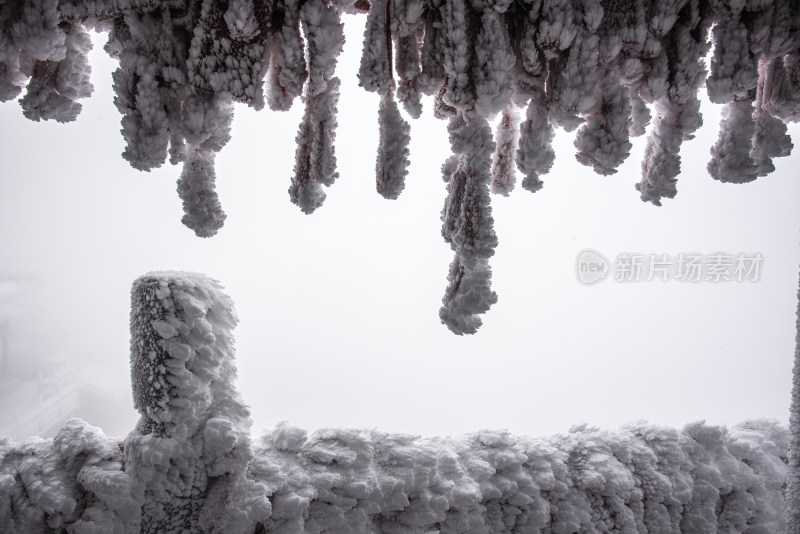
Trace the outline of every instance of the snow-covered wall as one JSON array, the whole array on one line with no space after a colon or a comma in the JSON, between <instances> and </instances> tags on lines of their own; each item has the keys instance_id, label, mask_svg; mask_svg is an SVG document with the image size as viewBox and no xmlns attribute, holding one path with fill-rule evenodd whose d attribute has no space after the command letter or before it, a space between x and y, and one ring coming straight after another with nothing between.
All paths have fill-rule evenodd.
<instances>
[{"instance_id":1,"label":"snow-covered wall","mask_svg":"<svg viewBox=\"0 0 800 534\"><path fill-rule=\"evenodd\" d=\"M785 527L784 492L787 479L787 429L771 421L750 421L729 429L696 422L678 430L637 423L612 432L578 426L566 434L543 438L515 437L503 431L482 431L461 437L427 438L368 430L323 429L311 435L284 422L251 444L249 413L234 387L235 374L233 329L237 322L232 302L216 281L195 273L149 273L133 283L131 319L131 373L134 402L142 418L122 443L80 420L70 420L53 439L32 438L18 443L0 437L0 532L25 534L43 532L95 533L390 533L533 533L554 534L608 532L641 533L781 533Z\"/></svg>"}]
</instances>

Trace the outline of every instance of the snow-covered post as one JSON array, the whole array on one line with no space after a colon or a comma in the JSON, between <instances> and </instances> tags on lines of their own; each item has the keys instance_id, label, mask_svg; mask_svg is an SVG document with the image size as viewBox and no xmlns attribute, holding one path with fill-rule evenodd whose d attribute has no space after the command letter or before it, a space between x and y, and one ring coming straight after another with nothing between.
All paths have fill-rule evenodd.
<instances>
[{"instance_id":1,"label":"snow-covered post","mask_svg":"<svg viewBox=\"0 0 800 534\"><path fill-rule=\"evenodd\" d=\"M788 458L789 462L788 468L787 487L785 499L787 516L787 523L786 534L800 534L800 288L798 294L796 347L793 370L793 384L791 396Z\"/></svg>"},{"instance_id":2,"label":"snow-covered post","mask_svg":"<svg viewBox=\"0 0 800 534\"><path fill-rule=\"evenodd\" d=\"M133 495L142 505L142 533L169 532L252 532L257 522L270 514L264 489L246 478L245 470L252 457L249 433L251 422L248 411L235 388L234 343L232 332L237 322L232 300L224 293L219 283L201 274L173 272L159 272L146 274L134 282L131 297L131 373L134 404L142 417L125 441L125 471L131 475Z\"/></svg>"}]
</instances>

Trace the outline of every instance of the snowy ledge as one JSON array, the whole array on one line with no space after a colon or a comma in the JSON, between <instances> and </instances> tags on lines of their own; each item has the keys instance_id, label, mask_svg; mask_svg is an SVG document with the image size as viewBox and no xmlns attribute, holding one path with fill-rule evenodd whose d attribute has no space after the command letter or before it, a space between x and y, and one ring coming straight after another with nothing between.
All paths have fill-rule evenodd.
<instances>
[{"instance_id":1,"label":"snowy ledge","mask_svg":"<svg viewBox=\"0 0 800 534\"><path fill-rule=\"evenodd\" d=\"M788 431L773 421L749 421L729 429L696 422L678 430L639 423L612 432L578 426L566 434L543 438L515 437L503 431L482 431L461 437L427 438L368 430L323 429L312 434L284 423L251 443L249 413L236 390L233 329L237 322L233 304L218 282L194 273L163 272L144 275L133 284L131 319L131 374L134 403L141 416L136 428L121 443L79 419L69 420L53 439L32 438L16 444L0 437L0 531L4 533L65 532L72 533L388 533L598 533L602 532L779 533L785 529Z\"/></svg>"}]
</instances>

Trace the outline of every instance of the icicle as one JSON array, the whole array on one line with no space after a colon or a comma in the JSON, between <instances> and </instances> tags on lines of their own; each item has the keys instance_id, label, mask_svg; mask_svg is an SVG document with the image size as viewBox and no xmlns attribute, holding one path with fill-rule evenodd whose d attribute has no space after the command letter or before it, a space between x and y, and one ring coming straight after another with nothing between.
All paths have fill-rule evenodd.
<instances>
[{"instance_id":1,"label":"icicle","mask_svg":"<svg viewBox=\"0 0 800 534\"><path fill-rule=\"evenodd\" d=\"M680 172L680 157L679 152L681 144L701 124L700 115L700 101L695 97L684 104L674 104L665 99L655 103L656 119L648 139L642 164L642 179L635 186L642 200L661 207L661 198L674 198L677 192L677 177Z\"/></svg>"},{"instance_id":2,"label":"icicle","mask_svg":"<svg viewBox=\"0 0 800 534\"><path fill-rule=\"evenodd\" d=\"M195 232L198 237L210 237L216 234L223 225L226 216L221 207L215 188L216 177L214 167L214 153L205 151L191 146L187 148L187 158L184 164L184 168L179 180L177 190L183 203L184 215L182 219L183 224Z\"/></svg>"},{"instance_id":3,"label":"icicle","mask_svg":"<svg viewBox=\"0 0 800 534\"><path fill-rule=\"evenodd\" d=\"M169 143L176 144L171 154L179 154L181 150L183 130L182 123L182 100L187 99L187 76L186 67L193 29L198 24L197 13L183 15L167 7L143 14L133 14L115 19L106 48L107 53L119 55L120 66L113 74L116 106L122 115L122 134L126 141L126 148L123 156L135 169L148 170L160 166L166 159ZM184 39L176 39L174 35L181 35Z\"/></svg>"},{"instance_id":4,"label":"icicle","mask_svg":"<svg viewBox=\"0 0 800 534\"><path fill-rule=\"evenodd\" d=\"M769 114L758 105L754 111L755 129L750 156L757 165L757 176L765 176L776 170L771 158L790 156L793 146L791 139L787 133L787 127L785 123Z\"/></svg>"},{"instance_id":5,"label":"icicle","mask_svg":"<svg viewBox=\"0 0 800 534\"><path fill-rule=\"evenodd\" d=\"M308 215L321 206L327 196L321 186L330 186L338 178L334 145L337 122L337 107L339 95L340 79L333 77L337 61L344 44L343 25L338 11L321 0L309 0L304 4L299 13L308 48L308 80L304 95L306 109L296 137L297 145L295 170L289 190L290 199Z\"/></svg>"},{"instance_id":6,"label":"icicle","mask_svg":"<svg viewBox=\"0 0 800 534\"><path fill-rule=\"evenodd\" d=\"M201 237L212 237L223 226L226 216L222 210L215 188L216 177L214 167L215 154L225 146L230 138L230 132L233 115L233 105L229 98L218 97L214 99L196 96L184 102L182 110L182 135L186 140L184 169L178 182L178 192L183 202L185 215L181 221Z\"/></svg>"},{"instance_id":7,"label":"icicle","mask_svg":"<svg viewBox=\"0 0 800 534\"><path fill-rule=\"evenodd\" d=\"M519 147L516 153L516 161L518 169L523 173L524 177L521 186L532 193L542 189L543 183L539 177L548 173L552 167L555 157L551 144L555 134L554 129L549 122L547 111L544 105L544 91L542 90L531 98L526 113L526 120L521 124L520 129Z\"/></svg>"},{"instance_id":8,"label":"icicle","mask_svg":"<svg viewBox=\"0 0 800 534\"><path fill-rule=\"evenodd\" d=\"M632 83L631 83L629 72L624 78L624 83L638 91L640 97L646 102L652 103L667 98L670 85L669 75L670 75L668 54L665 48L660 46L659 52L654 57L641 60L641 65L642 69L640 78Z\"/></svg>"},{"instance_id":9,"label":"icicle","mask_svg":"<svg viewBox=\"0 0 800 534\"><path fill-rule=\"evenodd\" d=\"M420 92L429 96L437 93L445 82L444 59L444 43L445 35L441 26L441 17L439 8L427 13L424 19L424 33L422 47L420 53L421 72L417 78L417 87Z\"/></svg>"},{"instance_id":10,"label":"icicle","mask_svg":"<svg viewBox=\"0 0 800 534\"><path fill-rule=\"evenodd\" d=\"M297 146L295 167L289 190L290 200L306 214L311 214L324 202L326 195L320 182L312 178L311 163L311 153L314 134L308 110L299 127L296 139Z\"/></svg>"},{"instance_id":11,"label":"icicle","mask_svg":"<svg viewBox=\"0 0 800 534\"><path fill-rule=\"evenodd\" d=\"M474 88L471 78L470 67L473 62L473 36L469 34L469 18L471 14L467 0L448 0L442 7L443 30L446 38L446 43L444 49L444 68L446 75L446 89L442 98L445 103L459 110L466 111L470 110L474 107L475 99Z\"/></svg>"},{"instance_id":12,"label":"icicle","mask_svg":"<svg viewBox=\"0 0 800 534\"><path fill-rule=\"evenodd\" d=\"M46 61L35 61L32 76L27 86L26 94L20 101L24 116L29 119L36 121L52 119L62 123L74 121L80 113L81 108L80 104L60 94L53 89L58 66L58 62Z\"/></svg>"},{"instance_id":13,"label":"icicle","mask_svg":"<svg viewBox=\"0 0 800 534\"><path fill-rule=\"evenodd\" d=\"M627 89L619 85L618 78L612 73L608 73L605 77L601 86L601 103L599 111L589 116L585 125L578 131L574 144L578 151L575 158L584 165L592 166L595 172L602 175L609 175L617 172L617 167L623 163L630 153L632 145L629 141L629 131L631 124L631 108Z\"/></svg>"},{"instance_id":14,"label":"icicle","mask_svg":"<svg viewBox=\"0 0 800 534\"><path fill-rule=\"evenodd\" d=\"M475 260L465 265L460 255L456 254L450 266L448 276L448 286L442 301L443 305L439 313L441 321L453 332L459 335L476 333L482 324L481 314L486 313L497 300L497 294L491 290L491 270L487 260Z\"/></svg>"},{"instance_id":15,"label":"icicle","mask_svg":"<svg viewBox=\"0 0 800 534\"><path fill-rule=\"evenodd\" d=\"M760 74L759 84L763 82L764 101L763 105L764 109L774 116L784 121L800 122L800 50L767 62Z\"/></svg>"},{"instance_id":16,"label":"icicle","mask_svg":"<svg viewBox=\"0 0 800 534\"><path fill-rule=\"evenodd\" d=\"M137 62L135 57L131 57L137 70L131 71L124 67L127 61L121 59L121 66L112 75L116 97L115 104L121 114L122 134L126 142L126 147L122 155L135 169L148 171L162 165L166 159L168 144L168 120L156 79L157 65L152 63Z\"/></svg>"},{"instance_id":17,"label":"icicle","mask_svg":"<svg viewBox=\"0 0 800 534\"><path fill-rule=\"evenodd\" d=\"M538 24L540 1L528 6L517 4L510 6L514 11L511 16L512 26L511 33L516 36L514 45L516 52L516 61L512 78L514 90L513 101L518 107L527 107L528 100L536 93L545 89L545 84L548 75L547 64L544 54L538 46L536 40Z\"/></svg>"},{"instance_id":18,"label":"icicle","mask_svg":"<svg viewBox=\"0 0 800 534\"><path fill-rule=\"evenodd\" d=\"M714 53L711 63L711 73L706 82L709 98L713 103L725 104L736 98L744 98L750 90L756 87L758 76L755 63L749 51L747 43L747 29L740 20L738 16L728 11L713 29Z\"/></svg>"},{"instance_id":19,"label":"icicle","mask_svg":"<svg viewBox=\"0 0 800 534\"><path fill-rule=\"evenodd\" d=\"M234 108L229 95L222 94L214 97L208 97L197 95L191 96L182 105L182 133L187 143L205 151L218 152L225 146L230 139Z\"/></svg>"},{"instance_id":20,"label":"icicle","mask_svg":"<svg viewBox=\"0 0 800 534\"><path fill-rule=\"evenodd\" d=\"M335 77L327 80L327 88L325 92L314 97L311 105L313 110L312 119L312 124L314 132L314 137L311 148L310 160L311 164L311 179L330 187L339 175L337 170L334 141L336 137L337 119L337 109L339 94L340 80Z\"/></svg>"},{"instance_id":21,"label":"icicle","mask_svg":"<svg viewBox=\"0 0 800 534\"><path fill-rule=\"evenodd\" d=\"M651 113L645 102L640 98L636 92L629 91L629 95L631 108L631 114L630 135L634 138L645 134L647 125L651 122Z\"/></svg>"},{"instance_id":22,"label":"icicle","mask_svg":"<svg viewBox=\"0 0 800 534\"><path fill-rule=\"evenodd\" d=\"M339 13L321 0L308 0L301 9L300 14L306 41L308 46L309 70L308 84L306 90L306 98L312 98L327 90L327 81L333 77L338 57L342 50L344 43L343 25L340 20Z\"/></svg>"},{"instance_id":23,"label":"icicle","mask_svg":"<svg viewBox=\"0 0 800 534\"><path fill-rule=\"evenodd\" d=\"M368 91L385 95L388 90L394 86L392 71L391 44L390 31L388 20L389 0L372 0L367 18L364 36L364 42L360 66L358 73L359 85Z\"/></svg>"},{"instance_id":24,"label":"icicle","mask_svg":"<svg viewBox=\"0 0 800 534\"><path fill-rule=\"evenodd\" d=\"M34 121L54 119L58 122L70 122L76 119L81 110L81 104L76 100L91 96L94 86L89 82L91 70L88 60L88 54L92 47L89 35L81 26L72 26L65 29L65 38L64 43L66 51L63 59L57 62L46 60L34 60L31 80L28 84L26 95L20 100L24 115Z\"/></svg>"},{"instance_id":25,"label":"icicle","mask_svg":"<svg viewBox=\"0 0 800 534\"><path fill-rule=\"evenodd\" d=\"M376 185L378 193L388 199L397 199L405 186L405 179L408 173L409 159L410 125L402 118L391 89L381 100L378 114L379 128L379 145L376 163Z\"/></svg>"},{"instance_id":26,"label":"icicle","mask_svg":"<svg viewBox=\"0 0 800 534\"><path fill-rule=\"evenodd\" d=\"M767 75L766 71L770 70L768 63L776 61L766 59L762 56L759 63L759 79L754 114L754 132L750 154L757 167L757 176L766 176L775 170L772 158L789 156L793 147L791 139L787 134L787 125L779 119L774 117L764 108L765 92L765 87Z\"/></svg>"},{"instance_id":27,"label":"icicle","mask_svg":"<svg viewBox=\"0 0 800 534\"><path fill-rule=\"evenodd\" d=\"M398 100L403 104L405 110L412 118L416 119L420 117L422 112L422 106L418 80L421 72L419 47L416 34L397 37L396 44L397 52L395 66L400 79L398 84L397 93Z\"/></svg>"},{"instance_id":28,"label":"icicle","mask_svg":"<svg viewBox=\"0 0 800 534\"><path fill-rule=\"evenodd\" d=\"M273 18L282 22L273 38L269 69L267 73L266 99L270 109L277 111L285 111L290 109L296 97L302 93L304 83L308 75L306 66L303 40L300 30L299 0L276 0L273 12Z\"/></svg>"},{"instance_id":29,"label":"icicle","mask_svg":"<svg viewBox=\"0 0 800 534\"><path fill-rule=\"evenodd\" d=\"M459 335L475 333L483 322L478 315L486 312L497 299L497 294L490 289L491 273L488 261L497 245L497 237L494 231L489 192L491 158L495 146L488 123L483 117L459 115L451 119L448 127L453 155L443 167L443 174L448 183L448 194L442 213L442 234L455 253L448 277L449 284L444 297L440 315L442 321L450 330Z\"/></svg>"},{"instance_id":30,"label":"icicle","mask_svg":"<svg viewBox=\"0 0 800 534\"><path fill-rule=\"evenodd\" d=\"M719 139L711 150L712 158L707 167L708 171L712 178L723 182L738 183L745 183L755 180L758 175L756 164L750 156L751 141L755 132L755 125L753 119L753 102L748 100L730 102L723 108Z\"/></svg>"},{"instance_id":31,"label":"icicle","mask_svg":"<svg viewBox=\"0 0 800 534\"><path fill-rule=\"evenodd\" d=\"M642 179L636 186L642 200L661 206L661 198L673 198L677 192L677 177L680 171L680 147L683 141L692 139L703 122L697 93L704 81L705 69L701 59L708 49L707 35L711 20L701 18L692 1L681 9L677 20L668 36L663 39L658 61L666 72L662 75L660 66L656 83L643 83L639 88L640 96L646 100L651 97L658 96L655 108L657 118L648 141L642 165Z\"/></svg>"},{"instance_id":32,"label":"icicle","mask_svg":"<svg viewBox=\"0 0 800 534\"><path fill-rule=\"evenodd\" d=\"M515 169L515 153L519 141L520 125L519 115L513 105L509 105L503 112L496 131L495 138L497 147L493 157L491 188L492 193L507 196L514 188L516 182Z\"/></svg>"},{"instance_id":33,"label":"icicle","mask_svg":"<svg viewBox=\"0 0 800 534\"><path fill-rule=\"evenodd\" d=\"M334 77L327 81L327 90L306 100L306 109L296 137L297 146L295 167L289 191L291 201L300 207L305 214L313 213L325 201L326 194L321 186L330 186L338 177L334 147L335 131L337 124L336 117L340 83L338 78Z\"/></svg>"},{"instance_id":34,"label":"icicle","mask_svg":"<svg viewBox=\"0 0 800 534\"><path fill-rule=\"evenodd\" d=\"M554 126L558 126L570 133L583 123L583 118L575 114L577 107L568 105L570 101L574 103L578 99L585 98L585 103L593 105L599 100L594 90L590 95L575 94L565 91L570 83L566 74L567 67L570 57L568 53L563 53L562 55L548 62L548 73L545 100L549 119ZM567 102L562 104L562 96L567 96Z\"/></svg>"},{"instance_id":35,"label":"icicle","mask_svg":"<svg viewBox=\"0 0 800 534\"><path fill-rule=\"evenodd\" d=\"M568 59L559 74L558 88L552 92L548 89L548 98L561 107L565 116L594 114L600 109L601 95L597 89L601 85L603 76L598 67L598 55L599 37L579 31L569 54Z\"/></svg>"}]
</instances>

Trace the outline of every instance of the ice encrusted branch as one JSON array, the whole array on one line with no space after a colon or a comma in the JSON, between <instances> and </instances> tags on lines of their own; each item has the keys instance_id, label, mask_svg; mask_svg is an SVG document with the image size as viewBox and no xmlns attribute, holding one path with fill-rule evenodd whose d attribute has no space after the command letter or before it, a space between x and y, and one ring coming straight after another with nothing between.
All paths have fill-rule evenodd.
<instances>
[{"instance_id":1,"label":"ice encrusted branch","mask_svg":"<svg viewBox=\"0 0 800 534\"><path fill-rule=\"evenodd\" d=\"M491 164L495 145L488 122L479 115L460 113L452 119L448 126L453 154L444 164L442 170L448 193L442 212L442 235L455 254L448 273L448 286L442 301L443 305L440 310L440 319L451 331L459 335L475 333L482 324L481 314L485 313L497 300L497 295L491 288L491 270L488 261L497 245L497 237L494 230L490 202Z\"/></svg>"},{"instance_id":2,"label":"ice encrusted branch","mask_svg":"<svg viewBox=\"0 0 800 534\"><path fill-rule=\"evenodd\" d=\"M308 215L322 205L326 196L321 186L330 186L338 178L334 145L337 123L337 109L340 85L340 80L334 76L337 59L344 44L343 26L337 11L320 0L308 0L299 11L308 48L309 75L303 98L306 108L296 138L297 144L295 170L289 189L290 199Z\"/></svg>"},{"instance_id":3,"label":"ice encrusted branch","mask_svg":"<svg viewBox=\"0 0 800 534\"><path fill-rule=\"evenodd\" d=\"M404 120L394 99L391 88L381 100L378 114L379 128L379 144L376 162L376 188L379 194L388 199L397 199L405 186L405 180L408 173L409 160L410 128L409 124Z\"/></svg>"},{"instance_id":4,"label":"ice encrusted branch","mask_svg":"<svg viewBox=\"0 0 800 534\"><path fill-rule=\"evenodd\" d=\"M155 272L135 280L131 293L131 374L134 403L141 419L123 442L105 436L102 431L78 419L68 420L52 439L31 438L17 443L0 437L0 532L11 534L46 532L133 534L223 533L227 534L333 532L364 534L379 532L435 532L499 534L521 532L661 532L796 533L798 522L798 390L797 369L790 431L775 422L755 419L730 428L694 422L679 430L639 422L611 432L581 425L549 438L517 437L505 431L484 430L462 436L441 438L353 429L322 429L310 434L283 422L251 442L249 412L236 391L233 330L237 322L233 304L218 282L197 273Z\"/></svg>"},{"instance_id":5,"label":"ice encrusted branch","mask_svg":"<svg viewBox=\"0 0 800 534\"><path fill-rule=\"evenodd\" d=\"M335 131L337 124L336 116L340 82L335 77L327 81L326 89L315 96L306 98L306 110L298 130L296 138L297 146L294 172L289 189L290 200L308 215L321 206L327 196L321 186L330 186L338 177L334 147Z\"/></svg>"}]
</instances>

